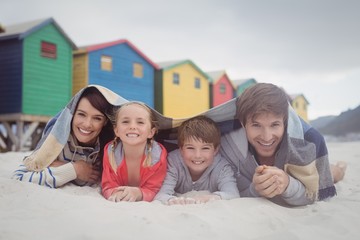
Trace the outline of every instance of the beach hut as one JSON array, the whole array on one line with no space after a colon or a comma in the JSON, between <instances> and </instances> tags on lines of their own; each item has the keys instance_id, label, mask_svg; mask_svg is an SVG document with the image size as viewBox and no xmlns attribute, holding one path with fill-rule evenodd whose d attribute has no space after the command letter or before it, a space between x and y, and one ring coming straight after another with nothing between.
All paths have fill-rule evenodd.
<instances>
[{"instance_id":1,"label":"beach hut","mask_svg":"<svg viewBox=\"0 0 360 240\"><path fill-rule=\"evenodd\" d=\"M155 70L159 67L153 62L143 53L129 41L125 39L121 39L115 41L88 46L79 48L74 54L73 87L73 95L82 88L90 84L94 84L101 85L110 89L128 100L132 100L141 101L147 104L151 107L154 107L154 80Z\"/></svg>"},{"instance_id":2,"label":"beach hut","mask_svg":"<svg viewBox=\"0 0 360 240\"><path fill-rule=\"evenodd\" d=\"M210 85L210 107L214 107L219 105L233 98L235 89L231 81L228 76L224 70L220 71L218 71L206 72L209 77Z\"/></svg>"},{"instance_id":3,"label":"beach hut","mask_svg":"<svg viewBox=\"0 0 360 240\"><path fill-rule=\"evenodd\" d=\"M209 76L190 60L182 60L180 61L175 61L158 63L160 69L156 71L155 78L155 93L156 97L155 102L155 109L164 115L175 118L180 118L192 116L201 112L208 110L210 106L209 101L209 96L210 92L209 87Z\"/></svg>"},{"instance_id":4,"label":"beach hut","mask_svg":"<svg viewBox=\"0 0 360 240\"><path fill-rule=\"evenodd\" d=\"M308 107L309 103L308 101L303 94L290 94L289 96L291 104L295 111L301 118L307 122L309 122L308 115Z\"/></svg>"},{"instance_id":5,"label":"beach hut","mask_svg":"<svg viewBox=\"0 0 360 240\"><path fill-rule=\"evenodd\" d=\"M240 96L243 91L247 88L257 83L257 81L255 79L251 78L249 79L240 79L232 81L233 84L235 89L235 97Z\"/></svg>"},{"instance_id":6,"label":"beach hut","mask_svg":"<svg viewBox=\"0 0 360 240\"><path fill-rule=\"evenodd\" d=\"M8 148L15 148L12 150L20 150L31 137L41 125L43 125L48 119L59 111L68 102L71 97L72 81L72 53L76 46L52 17L47 19L41 19L3 27L3 31L0 35L0 122L4 129L6 129L6 133L1 133L0 136L7 144Z\"/></svg>"}]
</instances>

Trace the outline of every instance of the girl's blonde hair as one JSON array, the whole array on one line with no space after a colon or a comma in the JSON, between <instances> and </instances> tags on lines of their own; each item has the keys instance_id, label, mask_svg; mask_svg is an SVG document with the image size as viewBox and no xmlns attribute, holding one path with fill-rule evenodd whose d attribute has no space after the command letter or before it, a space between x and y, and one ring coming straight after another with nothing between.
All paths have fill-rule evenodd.
<instances>
[{"instance_id":1,"label":"girl's blonde hair","mask_svg":"<svg viewBox=\"0 0 360 240\"><path fill-rule=\"evenodd\" d=\"M146 105L141 102L133 101L121 105L114 108L110 118L112 123L115 128L116 124L119 113L121 108L126 106L137 105L141 107L147 111L149 115L150 118L151 128L155 128L155 135L157 132L158 128L158 124L155 115L151 109ZM148 138L145 150L146 157L143 163L143 167L150 167L152 159L151 155L154 138ZM110 162L112 166L116 173L115 155L115 152L114 152L117 145L121 140L117 137L115 135L115 138L112 143L112 152L109 157Z\"/></svg>"}]
</instances>

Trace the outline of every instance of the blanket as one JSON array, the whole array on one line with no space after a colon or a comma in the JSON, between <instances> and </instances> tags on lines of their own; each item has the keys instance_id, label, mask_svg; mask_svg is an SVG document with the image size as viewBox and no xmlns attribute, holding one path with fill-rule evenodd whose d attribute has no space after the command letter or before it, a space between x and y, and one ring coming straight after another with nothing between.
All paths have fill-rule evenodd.
<instances>
[{"instance_id":1,"label":"blanket","mask_svg":"<svg viewBox=\"0 0 360 240\"><path fill-rule=\"evenodd\" d=\"M290 143L295 142L305 145L312 145L315 152L316 157L311 157L304 159L302 157L292 158L288 158L285 163L287 172L297 178L306 186L309 195L317 197L321 199L335 195L335 190L331 178L328 177L329 169L329 162L327 156L327 149L323 138L313 138L313 136L322 136L319 134L311 134L315 130L300 120L294 112L290 106L290 110L287 133L291 141L288 141L288 149L296 152L297 147ZM77 93L70 101L63 110L50 120L45 128L41 139L32 154L24 159L24 163L29 170L36 171L41 171L52 163L57 157L63 148L68 138L71 131L71 121L77 104L85 88ZM199 114L207 116L214 120L218 125L223 135L233 131L241 127L235 116L236 108L236 97L224 103ZM181 123L189 118L178 119L170 118L163 115L152 108L150 108L155 115L158 123L159 132L156 136L156 140L164 145L170 151L177 148L177 130ZM116 106L120 106L128 101L107 88L97 85L90 85L87 87L93 87L97 88L111 105ZM311 139L305 139L306 137Z\"/></svg>"},{"instance_id":2,"label":"blanket","mask_svg":"<svg viewBox=\"0 0 360 240\"><path fill-rule=\"evenodd\" d=\"M86 87L78 92L62 110L47 123L42 136L34 151L24 159L24 163L28 170L33 171L41 171L50 165L58 156L66 143L71 131L71 121L77 104L80 99L83 92L87 87ZM176 148L176 136L177 128L185 119L174 119L166 117L154 109L150 108L155 115L158 123L159 132L157 139L170 149ZM234 100L200 114L204 114L212 118L216 121L220 123L227 120L234 120L235 107ZM89 85L88 87L93 87L97 88L111 105L116 106L120 106L128 101L112 91L100 85Z\"/></svg>"}]
</instances>

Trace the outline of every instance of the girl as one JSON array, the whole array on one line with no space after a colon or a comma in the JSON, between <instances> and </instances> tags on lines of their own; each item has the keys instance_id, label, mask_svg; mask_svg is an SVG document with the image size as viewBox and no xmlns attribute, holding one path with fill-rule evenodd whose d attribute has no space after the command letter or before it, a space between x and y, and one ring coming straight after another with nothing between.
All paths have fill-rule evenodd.
<instances>
[{"instance_id":1,"label":"girl","mask_svg":"<svg viewBox=\"0 0 360 240\"><path fill-rule=\"evenodd\" d=\"M157 131L155 117L150 109L145 104L138 102L130 102L121 106L116 110L115 114L114 130L116 138L105 146L103 164L102 189L102 193L105 198L111 201L117 202L122 201L152 201L162 184L166 174L167 164L167 150L160 144L152 139Z\"/></svg>"}]
</instances>

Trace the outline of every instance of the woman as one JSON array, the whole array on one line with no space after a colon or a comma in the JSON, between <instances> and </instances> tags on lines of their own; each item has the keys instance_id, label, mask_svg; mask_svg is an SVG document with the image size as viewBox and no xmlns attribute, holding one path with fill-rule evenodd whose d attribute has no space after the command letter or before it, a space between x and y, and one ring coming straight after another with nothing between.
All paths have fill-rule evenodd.
<instances>
[{"instance_id":1,"label":"woman","mask_svg":"<svg viewBox=\"0 0 360 240\"><path fill-rule=\"evenodd\" d=\"M52 119L48 123L44 130L43 136L32 154L24 159L23 163L14 173L13 178L24 181L46 186L52 188L57 188L62 186L67 183L71 182L81 186L86 185L91 185L99 182L101 178L103 148L105 144L113 138L113 133L112 126L106 115L110 109L112 104L120 104L127 101L104 87L94 85L86 88L77 93L66 107ZM111 99L111 103L106 99Z\"/></svg>"}]
</instances>

